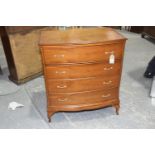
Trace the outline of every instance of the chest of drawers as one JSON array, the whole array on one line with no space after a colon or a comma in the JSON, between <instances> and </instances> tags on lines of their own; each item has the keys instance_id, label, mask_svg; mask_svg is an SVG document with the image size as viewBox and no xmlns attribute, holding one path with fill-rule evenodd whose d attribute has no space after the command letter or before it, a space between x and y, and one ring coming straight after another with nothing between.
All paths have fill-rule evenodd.
<instances>
[{"instance_id":1,"label":"chest of drawers","mask_svg":"<svg viewBox=\"0 0 155 155\"><path fill-rule=\"evenodd\" d=\"M43 64L47 98L48 103L47 110L49 121L51 120L51 116L56 112L61 111L73 111L90 110L102 108L108 106L112 106L116 108L116 113L118 114L120 102L119 101L119 90L121 75L123 56L126 39L124 37L114 30L109 28L84 28L82 29L73 29L62 31L55 30L51 31L42 31L39 45L41 50L42 60Z\"/></svg>"}]
</instances>

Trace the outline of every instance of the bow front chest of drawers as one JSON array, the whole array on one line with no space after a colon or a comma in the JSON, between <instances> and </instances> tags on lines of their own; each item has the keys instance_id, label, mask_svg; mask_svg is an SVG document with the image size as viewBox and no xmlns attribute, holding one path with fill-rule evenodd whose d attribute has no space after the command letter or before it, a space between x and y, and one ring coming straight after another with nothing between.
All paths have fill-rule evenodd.
<instances>
[{"instance_id":1,"label":"bow front chest of drawers","mask_svg":"<svg viewBox=\"0 0 155 155\"><path fill-rule=\"evenodd\" d=\"M60 31L61 30L46 31L42 31L39 45L41 50L46 88L48 105L47 103L47 109L49 121L51 117L55 112L62 111L73 111L90 110L102 108L108 106L112 106L116 108L116 112L118 115L119 107L119 87L120 83L122 66L123 56L126 39L116 31L110 28L84 28L80 29L72 29Z\"/></svg>"}]
</instances>

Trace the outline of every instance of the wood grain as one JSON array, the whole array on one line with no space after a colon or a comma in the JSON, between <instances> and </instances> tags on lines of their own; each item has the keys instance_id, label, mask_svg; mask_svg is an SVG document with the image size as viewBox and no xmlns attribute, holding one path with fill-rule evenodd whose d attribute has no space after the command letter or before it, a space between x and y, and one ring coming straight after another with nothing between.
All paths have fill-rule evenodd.
<instances>
[{"instance_id":1,"label":"wood grain","mask_svg":"<svg viewBox=\"0 0 155 155\"><path fill-rule=\"evenodd\" d=\"M98 63L94 64L79 64L69 65L51 66L47 66L44 68L46 71L46 77L49 79L67 79L80 78L95 77L102 76L106 76L115 75L120 73L121 63L117 61L115 65L111 64Z\"/></svg>"},{"instance_id":2,"label":"wood grain","mask_svg":"<svg viewBox=\"0 0 155 155\"><path fill-rule=\"evenodd\" d=\"M98 46L94 46L76 47L71 47L65 48L55 47L53 48L49 46L45 47L44 48L44 54L45 64L60 64L75 63L94 62L106 62L108 61L111 54L115 55L115 59L121 59L122 57L123 47L121 43L116 43L114 44L110 44ZM70 54L73 52L75 54Z\"/></svg>"},{"instance_id":3,"label":"wood grain","mask_svg":"<svg viewBox=\"0 0 155 155\"><path fill-rule=\"evenodd\" d=\"M71 29L59 31L58 30L48 31L43 31L41 32L40 43L38 44L46 46L50 45L54 46L54 45L58 46L67 45L79 45L96 44L107 44L108 42L115 43L122 41L124 41L126 38L120 34L115 30L110 28L103 28L99 27L101 28L91 28L75 29Z\"/></svg>"},{"instance_id":4,"label":"wood grain","mask_svg":"<svg viewBox=\"0 0 155 155\"><path fill-rule=\"evenodd\" d=\"M48 103L49 107L51 105L63 104L64 105L73 104L71 105L83 104L81 105L90 104L95 102L106 101L104 100L114 99L118 98L118 89L108 89L106 90L95 91L85 92L73 93L69 93L63 94L65 93L59 94L61 93L54 95L50 95L49 98L49 105Z\"/></svg>"},{"instance_id":5,"label":"wood grain","mask_svg":"<svg viewBox=\"0 0 155 155\"><path fill-rule=\"evenodd\" d=\"M47 83L48 87L47 87L49 94L60 93L67 93L80 92L94 90L106 89L111 88L118 87L119 85L119 76L115 76L107 77L102 76L98 77L83 78L77 79L57 79L55 80L51 79L47 79Z\"/></svg>"}]
</instances>

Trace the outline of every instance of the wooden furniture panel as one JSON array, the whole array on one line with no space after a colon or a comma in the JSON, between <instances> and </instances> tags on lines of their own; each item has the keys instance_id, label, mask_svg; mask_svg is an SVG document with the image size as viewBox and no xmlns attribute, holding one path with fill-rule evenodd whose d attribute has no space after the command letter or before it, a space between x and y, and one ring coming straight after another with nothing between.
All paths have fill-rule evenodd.
<instances>
[{"instance_id":1,"label":"wooden furniture panel","mask_svg":"<svg viewBox=\"0 0 155 155\"><path fill-rule=\"evenodd\" d=\"M117 115L119 110L120 105L119 96L119 90L121 75L124 50L126 38L125 38L113 29L107 28L82 28L80 29L69 30L61 31L42 31L40 39L40 46L42 58L46 88L47 98L48 103L47 107L48 117L50 122L52 116L55 112L62 111L70 111L91 110L105 107L106 106L115 106Z\"/></svg>"},{"instance_id":2,"label":"wooden furniture panel","mask_svg":"<svg viewBox=\"0 0 155 155\"><path fill-rule=\"evenodd\" d=\"M138 33L142 33L144 29L144 26L131 26L130 28L130 32Z\"/></svg>"},{"instance_id":3,"label":"wooden furniture panel","mask_svg":"<svg viewBox=\"0 0 155 155\"><path fill-rule=\"evenodd\" d=\"M76 111L91 110L102 108L109 106L112 106L118 110L115 112L118 112L120 105L119 107L120 100L119 102L118 97L117 99L107 100L102 101L98 102L83 104L85 105L81 104L71 104L65 105L59 104L48 106L47 113L48 111L48 115L49 117L56 112L65 111Z\"/></svg>"},{"instance_id":4,"label":"wooden furniture panel","mask_svg":"<svg viewBox=\"0 0 155 155\"><path fill-rule=\"evenodd\" d=\"M49 94L60 93L65 93L80 92L94 90L106 89L111 88L118 87L119 85L119 80L120 80L118 76L114 76L108 77L100 76L102 77L92 77L88 78L72 79L62 79L64 80L58 79L60 80L56 79L56 80L47 79L46 84L47 82L48 87L47 87Z\"/></svg>"},{"instance_id":5,"label":"wooden furniture panel","mask_svg":"<svg viewBox=\"0 0 155 155\"><path fill-rule=\"evenodd\" d=\"M109 64L100 63L94 64L82 64L70 65L52 66L45 67L46 77L52 79L60 79L81 78L93 77L102 76L108 76L112 75L119 74L121 67L121 63L117 62L116 63L115 65Z\"/></svg>"},{"instance_id":6,"label":"wooden furniture panel","mask_svg":"<svg viewBox=\"0 0 155 155\"><path fill-rule=\"evenodd\" d=\"M109 44L102 46L92 46L94 47L88 46L84 48L82 47L65 48L63 49L59 47L52 48L50 47L45 47L44 50L44 56L45 64L51 64L76 63L93 62L103 62L108 60L110 54L114 54L115 55L115 59L121 59L122 57L122 55L123 47L121 43L115 43L117 44L109 45ZM73 52L74 54L72 55L69 53Z\"/></svg>"},{"instance_id":7,"label":"wooden furniture panel","mask_svg":"<svg viewBox=\"0 0 155 155\"><path fill-rule=\"evenodd\" d=\"M49 106L53 105L62 104L64 105L73 104L71 105L76 104L74 105L78 104L82 104L82 105L91 103L98 102L111 99L115 99L118 98L118 89L109 89L105 90L95 91L85 92L73 93L63 94L65 93L59 94L61 93L54 95L50 95L49 98Z\"/></svg>"},{"instance_id":8,"label":"wooden furniture panel","mask_svg":"<svg viewBox=\"0 0 155 155\"><path fill-rule=\"evenodd\" d=\"M17 84L20 84L28 81L42 74L42 67L40 51L38 46L40 33L41 30L52 30L56 27L35 26L5 26L1 27L0 26L1 38L2 42L7 62L9 70L10 76L9 74L9 79Z\"/></svg>"},{"instance_id":9,"label":"wooden furniture panel","mask_svg":"<svg viewBox=\"0 0 155 155\"><path fill-rule=\"evenodd\" d=\"M155 39L155 26L144 26L143 31L141 36L142 36L143 39L145 36L149 36L150 38Z\"/></svg>"},{"instance_id":10,"label":"wooden furniture panel","mask_svg":"<svg viewBox=\"0 0 155 155\"><path fill-rule=\"evenodd\" d=\"M97 45L105 44L122 43L124 42L123 37L123 36L113 29L109 28L103 28L99 27L101 28L89 28L75 29L71 29L63 31L42 31L41 36L40 43L39 43L41 47L43 44L43 48L46 46L53 46L51 47L57 46L62 47L63 45L65 46L69 46L69 47L78 45L81 46L87 46L92 44ZM94 29L93 30L93 31L90 30Z\"/></svg>"}]
</instances>

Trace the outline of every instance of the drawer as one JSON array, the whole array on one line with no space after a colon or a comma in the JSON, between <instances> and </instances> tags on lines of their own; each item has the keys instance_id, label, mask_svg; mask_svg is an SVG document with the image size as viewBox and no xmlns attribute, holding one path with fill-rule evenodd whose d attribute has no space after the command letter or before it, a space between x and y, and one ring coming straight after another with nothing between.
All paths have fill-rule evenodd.
<instances>
[{"instance_id":1,"label":"drawer","mask_svg":"<svg viewBox=\"0 0 155 155\"><path fill-rule=\"evenodd\" d=\"M93 64L86 64L68 65L63 65L47 66L44 68L45 76L46 78L55 79L64 79L81 78L95 77L100 76L110 76L120 74L121 63L119 62L114 63L116 64L105 64L101 63Z\"/></svg>"},{"instance_id":2,"label":"drawer","mask_svg":"<svg viewBox=\"0 0 155 155\"><path fill-rule=\"evenodd\" d=\"M69 93L85 91L97 90L104 89L112 88L120 86L119 85L119 77L117 76L113 76L111 77L96 77L90 78L72 79L55 80L47 79L46 81L48 92L49 94L56 93Z\"/></svg>"},{"instance_id":3,"label":"drawer","mask_svg":"<svg viewBox=\"0 0 155 155\"><path fill-rule=\"evenodd\" d=\"M48 106L57 105L57 104L61 105L61 104L65 105L70 104L74 105L75 103L75 105L80 104L84 104L88 103L86 104L97 102L108 100L118 98L118 89L116 88L114 89L110 89L105 91L105 90L96 91L84 92L68 94L60 94L52 95L48 97L49 102Z\"/></svg>"},{"instance_id":4,"label":"drawer","mask_svg":"<svg viewBox=\"0 0 155 155\"><path fill-rule=\"evenodd\" d=\"M116 60L122 58L123 48L123 44L119 43L116 44L110 44L99 46L89 46L69 48L64 48L48 47L44 47L43 53L44 57L44 60L45 64L51 64L68 63L75 63L94 62L108 62L111 54L114 54Z\"/></svg>"}]
</instances>

